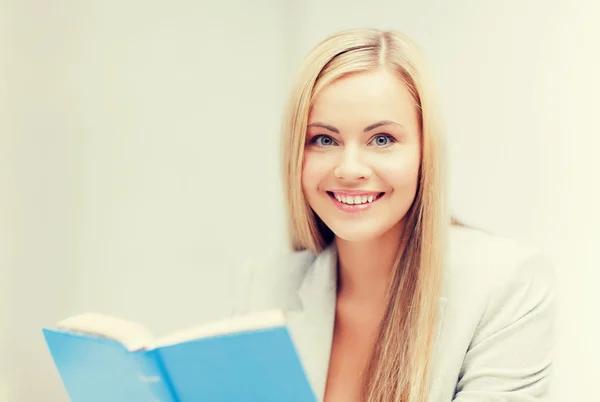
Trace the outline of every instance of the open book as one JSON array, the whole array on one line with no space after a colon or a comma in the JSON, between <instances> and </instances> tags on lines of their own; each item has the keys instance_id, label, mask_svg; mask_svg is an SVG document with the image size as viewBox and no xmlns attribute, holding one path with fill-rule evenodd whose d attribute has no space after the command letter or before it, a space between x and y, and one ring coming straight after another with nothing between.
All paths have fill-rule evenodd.
<instances>
[{"instance_id":1,"label":"open book","mask_svg":"<svg viewBox=\"0 0 600 402\"><path fill-rule=\"evenodd\" d=\"M53 359L72 402L231 402L315 402L316 398L311 388L287 327L283 313L276 310L242 316L200 326L156 339L148 329L139 324L96 313L88 313L69 318L58 323L55 329L44 328L43 333Z\"/></svg>"}]
</instances>

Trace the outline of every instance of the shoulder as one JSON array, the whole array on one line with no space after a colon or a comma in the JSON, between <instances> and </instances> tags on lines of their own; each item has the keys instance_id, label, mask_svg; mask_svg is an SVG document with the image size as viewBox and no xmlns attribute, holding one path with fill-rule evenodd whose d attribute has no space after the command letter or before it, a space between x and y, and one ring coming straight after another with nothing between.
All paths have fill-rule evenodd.
<instances>
[{"instance_id":1,"label":"shoulder","mask_svg":"<svg viewBox=\"0 0 600 402\"><path fill-rule=\"evenodd\" d=\"M241 313L272 308L281 308L285 310L293 308L296 302L295 295L307 272L316 258L315 254L309 251L282 251L248 261L237 269L234 281L234 313Z\"/></svg>"},{"instance_id":2,"label":"shoulder","mask_svg":"<svg viewBox=\"0 0 600 402\"><path fill-rule=\"evenodd\" d=\"M487 292L493 292L504 286L517 286L524 283L537 283L541 285L551 286L554 278L554 267L540 248L509 238L489 234L481 230L461 227L451 227L449 235L449 243L448 256L445 277L445 283L449 291L453 288L475 287Z\"/></svg>"},{"instance_id":3,"label":"shoulder","mask_svg":"<svg viewBox=\"0 0 600 402\"><path fill-rule=\"evenodd\" d=\"M462 326L470 334L471 342L475 344L527 317L530 325L547 328L553 325L555 311L555 277L554 266L544 253L538 248L513 239L491 235L483 231L467 228L451 228L448 261L444 277L442 296L446 299L448 314L456 324ZM528 320L522 320L523 325Z\"/></svg>"},{"instance_id":4,"label":"shoulder","mask_svg":"<svg viewBox=\"0 0 600 402\"><path fill-rule=\"evenodd\" d=\"M484 399L500 392L515 393L514 399L544 395L548 394L548 381L552 364L556 313L555 280L553 265L540 249L515 240L488 234L482 231L466 228L451 228L448 263L445 271L443 294L446 300L445 323L442 337L444 355L460 375L456 387L457 395L479 395Z\"/></svg>"}]
</instances>

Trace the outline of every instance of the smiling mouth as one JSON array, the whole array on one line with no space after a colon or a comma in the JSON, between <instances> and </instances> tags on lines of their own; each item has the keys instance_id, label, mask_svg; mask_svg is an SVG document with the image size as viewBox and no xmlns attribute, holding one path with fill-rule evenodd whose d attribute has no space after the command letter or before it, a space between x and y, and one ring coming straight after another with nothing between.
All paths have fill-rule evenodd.
<instances>
[{"instance_id":1,"label":"smiling mouth","mask_svg":"<svg viewBox=\"0 0 600 402\"><path fill-rule=\"evenodd\" d=\"M373 194L367 195L350 195L336 194L327 190L327 194L332 198L343 204L350 205L357 205L370 204L376 201L382 197L386 192L382 192L374 195Z\"/></svg>"}]
</instances>

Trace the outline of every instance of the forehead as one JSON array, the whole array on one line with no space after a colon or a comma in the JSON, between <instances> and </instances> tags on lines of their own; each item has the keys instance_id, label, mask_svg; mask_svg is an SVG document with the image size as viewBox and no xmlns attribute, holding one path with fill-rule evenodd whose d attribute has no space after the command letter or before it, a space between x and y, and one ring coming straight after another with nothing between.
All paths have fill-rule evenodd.
<instances>
[{"instance_id":1,"label":"forehead","mask_svg":"<svg viewBox=\"0 0 600 402\"><path fill-rule=\"evenodd\" d=\"M362 125L381 120L398 120L409 127L417 122L417 111L414 100L405 83L392 72L386 69L380 69L375 71L361 72L346 76L333 82L323 89L314 102L309 115L309 122L319 121L325 123L351 126L354 123Z\"/></svg>"}]
</instances>

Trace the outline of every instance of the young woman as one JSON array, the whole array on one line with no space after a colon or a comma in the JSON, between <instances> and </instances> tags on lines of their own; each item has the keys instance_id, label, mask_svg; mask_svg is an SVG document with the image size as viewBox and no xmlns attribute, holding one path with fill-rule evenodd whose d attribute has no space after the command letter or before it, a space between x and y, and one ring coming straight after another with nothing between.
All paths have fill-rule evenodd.
<instances>
[{"instance_id":1,"label":"young woman","mask_svg":"<svg viewBox=\"0 0 600 402\"><path fill-rule=\"evenodd\" d=\"M517 402L545 400L549 397L555 313L552 270L538 250L461 225L449 216L446 189L446 157L444 133L430 78L419 50L405 35L367 29L345 31L327 38L308 55L293 86L283 128L283 168L293 252L242 272L240 310L247 311L278 307L285 311L306 372L320 401L413 402L489 402L494 401Z\"/></svg>"}]
</instances>

